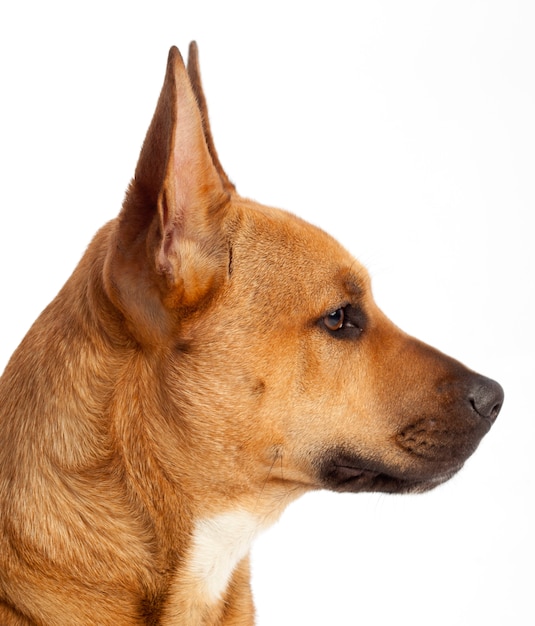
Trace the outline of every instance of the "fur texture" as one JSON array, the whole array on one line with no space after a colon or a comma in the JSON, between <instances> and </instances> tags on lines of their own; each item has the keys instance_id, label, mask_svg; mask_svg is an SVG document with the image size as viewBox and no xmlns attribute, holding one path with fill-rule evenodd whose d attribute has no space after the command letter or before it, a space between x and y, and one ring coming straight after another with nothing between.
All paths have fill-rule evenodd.
<instances>
[{"instance_id":1,"label":"fur texture","mask_svg":"<svg viewBox=\"0 0 535 626\"><path fill-rule=\"evenodd\" d=\"M248 550L256 534L274 522L289 502L308 490L412 492L427 490L452 476L476 447L498 414L503 397L500 386L401 332L373 303L367 271L329 235L288 213L241 198L221 166L212 139L199 71L196 45L192 43L187 70L177 49L171 49L164 86L120 215L98 232L68 282L31 328L7 366L0 384L0 623L5 626L250 625L255 621L249 582Z\"/></svg>"}]
</instances>

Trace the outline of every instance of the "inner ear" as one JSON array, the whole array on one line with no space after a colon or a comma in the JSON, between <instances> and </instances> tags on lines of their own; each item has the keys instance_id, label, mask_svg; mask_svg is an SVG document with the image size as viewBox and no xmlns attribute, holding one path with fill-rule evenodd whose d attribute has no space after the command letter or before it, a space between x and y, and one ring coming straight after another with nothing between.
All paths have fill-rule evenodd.
<instances>
[{"instance_id":1,"label":"inner ear","mask_svg":"<svg viewBox=\"0 0 535 626\"><path fill-rule=\"evenodd\" d=\"M224 231L225 214L230 195L215 164L207 143L203 121L189 77L179 51L171 48L165 78L154 116L144 142L134 176L117 223L115 238L109 252L107 264L108 280L118 305L134 324L142 325L166 316L165 310L160 317L156 314L157 308L180 310L197 306L224 280L228 263L227 238Z\"/></svg>"},{"instance_id":2,"label":"inner ear","mask_svg":"<svg viewBox=\"0 0 535 626\"><path fill-rule=\"evenodd\" d=\"M152 248L156 250L155 268L165 276L169 288L174 290L173 300L178 301L182 298L187 306L191 306L197 299L202 297L205 290L202 286L212 285L220 259L218 240L221 236L221 225L223 209L228 201L228 196L207 145L202 118L189 77L178 50L174 47L170 53L167 73L162 92L163 107L161 111L157 110L155 116L162 115L171 121L161 126L170 129L170 141L156 137L147 139L168 147L158 158L165 159L165 176L158 194L157 207L160 228L152 233L157 240ZM149 143L150 155L155 153L154 147Z\"/></svg>"}]
</instances>

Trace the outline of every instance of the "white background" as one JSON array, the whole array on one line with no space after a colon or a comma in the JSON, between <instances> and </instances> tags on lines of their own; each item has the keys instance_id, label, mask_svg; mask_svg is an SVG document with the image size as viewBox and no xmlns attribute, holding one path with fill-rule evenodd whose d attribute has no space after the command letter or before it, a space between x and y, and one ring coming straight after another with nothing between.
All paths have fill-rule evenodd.
<instances>
[{"instance_id":1,"label":"white background","mask_svg":"<svg viewBox=\"0 0 535 626\"><path fill-rule=\"evenodd\" d=\"M96 229L118 212L161 86L169 46L176 43L185 53L190 38L198 41L215 138L222 161L241 194L291 210L335 235L371 269L377 302L399 326L503 383L507 400L497 423L463 471L448 484L424 496L310 494L290 507L277 524L255 546L253 583L260 626L370 626L535 625L534 593L534 334L535 84L535 2L526 1L285 1L63 2L3 2L0 12L0 260L1 282L0 368L35 318L66 280Z\"/></svg>"}]
</instances>

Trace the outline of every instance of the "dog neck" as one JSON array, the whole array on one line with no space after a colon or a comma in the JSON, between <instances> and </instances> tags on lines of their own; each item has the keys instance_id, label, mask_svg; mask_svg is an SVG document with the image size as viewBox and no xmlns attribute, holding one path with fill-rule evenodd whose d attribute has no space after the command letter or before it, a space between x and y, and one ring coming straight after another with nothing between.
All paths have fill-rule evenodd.
<instances>
[{"instance_id":1,"label":"dog neck","mask_svg":"<svg viewBox=\"0 0 535 626\"><path fill-rule=\"evenodd\" d=\"M236 603L236 593L241 595L239 602L247 602L252 612L250 597L248 556L253 540L271 523L261 517L242 508L214 515L197 521L194 527L190 545L184 568L179 572L172 584L161 624L188 623L214 623L218 620L228 617L225 613L227 607Z\"/></svg>"}]
</instances>

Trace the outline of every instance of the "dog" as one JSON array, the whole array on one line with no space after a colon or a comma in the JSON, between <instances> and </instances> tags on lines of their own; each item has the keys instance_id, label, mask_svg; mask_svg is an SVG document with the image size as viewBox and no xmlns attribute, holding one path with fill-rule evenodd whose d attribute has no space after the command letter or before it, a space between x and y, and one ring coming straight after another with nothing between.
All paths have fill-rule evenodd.
<instances>
[{"instance_id":1,"label":"dog","mask_svg":"<svg viewBox=\"0 0 535 626\"><path fill-rule=\"evenodd\" d=\"M255 536L276 521L287 504L313 488L350 492L417 493L431 489L454 476L488 431L504 403L500 385L402 332L375 306L367 271L329 235L289 213L242 198L222 167L213 141L200 75L196 42L190 44L187 68L177 48L171 48L162 90L119 216L99 230L69 280L33 325L10 360L0 381L0 622L3 626L250 625L254 623L248 555Z\"/></svg>"}]
</instances>

